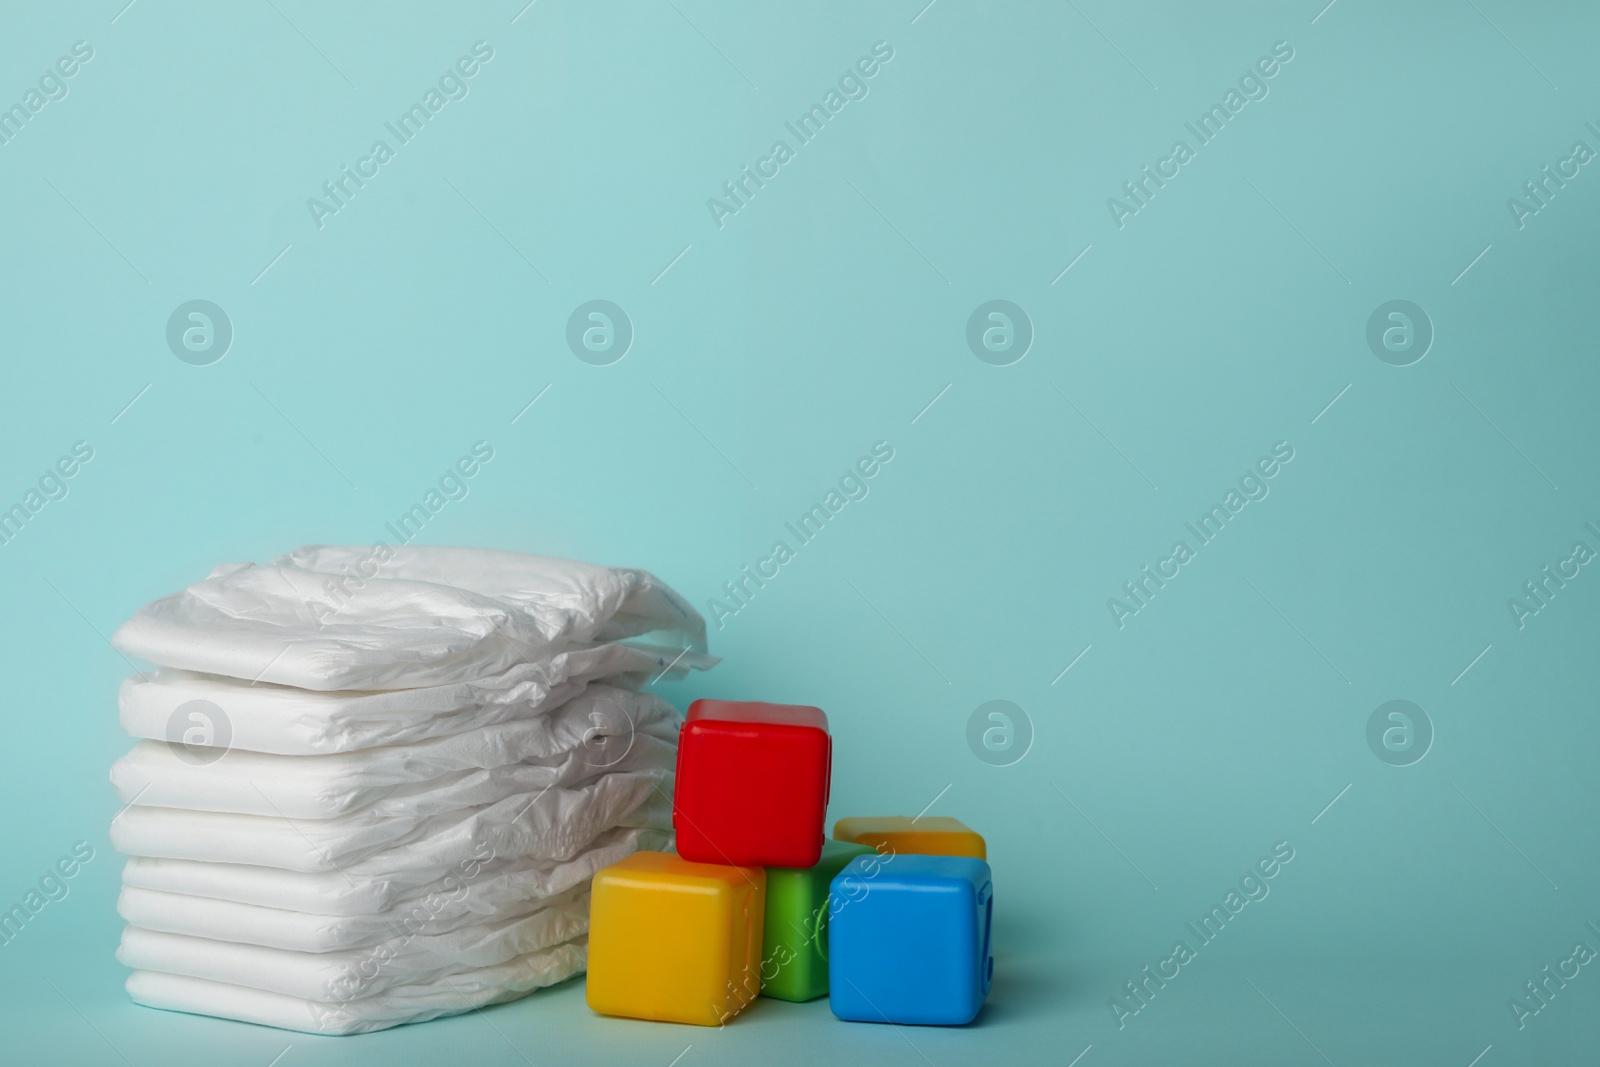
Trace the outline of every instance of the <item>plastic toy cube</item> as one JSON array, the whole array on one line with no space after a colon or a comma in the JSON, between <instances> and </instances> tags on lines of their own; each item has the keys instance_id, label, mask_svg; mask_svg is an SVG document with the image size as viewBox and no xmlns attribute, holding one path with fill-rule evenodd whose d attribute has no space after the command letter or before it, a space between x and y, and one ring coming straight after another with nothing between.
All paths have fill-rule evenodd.
<instances>
[{"instance_id":1,"label":"plastic toy cube","mask_svg":"<svg viewBox=\"0 0 1600 1067\"><path fill-rule=\"evenodd\" d=\"M990 941L992 886L989 864L977 858L899 854L892 857L857 857L832 882L833 905L829 939L830 1003L834 1015L845 1020L901 1024L962 1025L975 1019L988 993L993 971Z\"/></svg>"},{"instance_id":2,"label":"plastic toy cube","mask_svg":"<svg viewBox=\"0 0 1600 1067\"><path fill-rule=\"evenodd\" d=\"M986 859L986 846L983 837L952 817L921 817L914 820L903 816L855 817L841 819L835 824L834 839L867 845L886 854L912 853L916 854L962 856Z\"/></svg>"},{"instance_id":3,"label":"plastic toy cube","mask_svg":"<svg viewBox=\"0 0 1600 1067\"><path fill-rule=\"evenodd\" d=\"M859 856L874 854L867 846L825 840L819 862L810 868L768 868L761 973L761 993L765 996L796 1002L811 1000L828 993L828 924L830 883L844 866Z\"/></svg>"},{"instance_id":4,"label":"plastic toy cube","mask_svg":"<svg viewBox=\"0 0 1600 1067\"><path fill-rule=\"evenodd\" d=\"M824 713L816 707L702 699L691 704L681 731L677 760L673 815L679 855L699 862L749 866L807 868L817 863L821 854L831 766L831 742Z\"/></svg>"},{"instance_id":5,"label":"plastic toy cube","mask_svg":"<svg viewBox=\"0 0 1600 1067\"><path fill-rule=\"evenodd\" d=\"M640 852L596 873L592 882L586 1001L598 1013L653 1020L716 1026L745 1008L759 992L759 967L762 938L766 875L762 869L695 863L665 852Z\"/></svg>"}]
</instances>

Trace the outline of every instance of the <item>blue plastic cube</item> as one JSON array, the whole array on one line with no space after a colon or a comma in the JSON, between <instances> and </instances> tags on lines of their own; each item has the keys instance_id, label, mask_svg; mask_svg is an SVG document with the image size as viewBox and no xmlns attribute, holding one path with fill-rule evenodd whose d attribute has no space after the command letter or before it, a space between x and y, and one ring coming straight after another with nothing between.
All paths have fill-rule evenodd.
<instances>
[{"instance_id":1,"label":"blue plastic cube","mask_svg":"<svg viewBox=\"0 0 1600 1067\"><path fill-rule=\"evenodd\" d=\"M901 1024L960 1025L973 1021L989 992L994 967L989 945L992 914L992 874L986 861L970 857L899 854L859 857L843 869L830 883L829 990L832 1013L844 1020Z\"/></svg>"}]
</instances>

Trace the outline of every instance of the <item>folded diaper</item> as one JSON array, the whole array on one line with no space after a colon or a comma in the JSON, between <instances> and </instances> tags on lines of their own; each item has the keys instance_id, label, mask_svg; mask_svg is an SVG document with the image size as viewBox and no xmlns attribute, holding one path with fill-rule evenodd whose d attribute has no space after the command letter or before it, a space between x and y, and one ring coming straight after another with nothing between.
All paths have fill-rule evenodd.
<instances>
[{"instance_id":1,"label":"folded diaper","mask_svg":"<svg viewBox=\"0 0 1600 1067\"><path fill-rule=\"evenodd\" d=\"M711 656L668 649L611 644L562 652L538 661L520 663L492 675L423 688L382 691L315 691L165 668L124 679L119 696L122 727L134 737L173 741L173 721L187 721L180 709L192 701L206 701L227 716L231 748L278 754L326 754L424 740L509 720L542 714L581 693L585 683L599 679L630 688L693 668L702 670L717 662Z\"/></svg>"},{"instance_id":2,"label":"folded diaper","mask_svg":"<svg viewBox=\"0 0 1600 1067\"><path fill-rule=\"evenodd\" d=\"M318 916L354 918L409 910L435 891L455 896L464 883L467 891L459 906L477 915L492 916L517 899L551 896L587 880L597 871L637 851L660 851L667 846L671 834L665 829L618 827L602 832L585 851L567 861L536 858L497 859L486 845L476 857L451 865L423 866L377 871L362 862L337 871L309 873L252 865L130 856L123 870L123 886L304 913L309 924Z\"/></svg>"},{"instance_id":3,"label":"folded diaper","mask_svg":"<svg viewBox=\"0 0 1600 1067\"><path fill-rule=\"evenodd\" d=\"M111 780L120 800L146 806L276 816L291 819L327 819L364 809L378 815L424 815L486 804L517 793L534 793L552 785L572 786L601 773L672 765L679 718L675 709L655 696L596 684L547 714L503 722L437 738L331 755L276 755L231 749L211 763L195 763L171 743L144 740L112 767Z\"/></svg>"},{"instance_id":4,"label":"folded diaper","mask_svg":"<svg viewBox=\"0 0 1600 1067\"><path fill-rule=\"evenodd\" d=\"M552 896L520 896L505 901L499 910L480 915L464 907L471 888L470 880L452 879L448 889L442 884L424 896L387 912L355 916L326 916L125 886L118 897L117 913L131 925L146 930L309 953L326 953L373 946L400 936L445 934L466 927L502 922L544 910L587 892L587 886L579 884Z\"/></svg>"},{"instance_id":5,"label":"folded diaper","mask_svg":"<svg viewBox=\"0 0 1600 1067\"><path fill-rule=\"evenodd\" d=\"M619 825L670 825L670 769L656 768L630 773L609 774L573 790L552 786L531 797L516 795L488 805L422 817L408 815L386 816L363 811L332 819L308 820L134 805L124 810L111 827L111 845L125 855L264 865L302 872L338 871L365 859L370 867L448 866L469 859L485 843L500 857L537 855L566 860L581 851L600 831Z\"/></svg>"},{"instance_id":6,"label":"folded diaper","mask_svg":"<svg viewBox=\"0 0 1600 1067\"><path fill-rule=\"evenodd\" d=\"M306 998L228 983L153 970L134 970L125 986L134 1002L157 1008L210 1015L316 1034L339 1035L369 1032L405 1023L424 1021L518 998L535 989L552 985L583 971L586 960L586 936L551 948L538 950L494 966L463 971L349 1000Z\"/></svg>"},{"instance_id":7,"label":"folded diaper","mask_svg":"<svg viewBox=\"0 0 1600 1067\"><path fill-rule=\"evenodd\" d=\"M673 636L677 646L705 650L704 620L650 573L505 552L416 546L361 548L308 546L265 564L226 564L215 568L207 579L143 607L113 635L113 644L121 651L168 667L314 690L388 690L443 685L489 675L581 645L657 633Z\"/></svg>"},{"instance_id":8,"label":"folded diaper","mask_svg":"<svg viewBox=\"0 0 1600 1067\"><path fill-rule=\"evenodd\" d=\"M398 985L437 979L440 975L502 964L516 957L567 941L588 932L588 888L584 885L541 908L490 923L464 925L449 931L413 934L403 931L366 946L323 952L307 952L149 929L134 924L125 928L118 959L130 968L164 971L314 999L341 1000L378 993Z\"/></svg>"},{"instance_id":9,"label":"folded diaper","mask_svg":"<svg viewBox=\"0 0 1600 1067\"><path fill-rule=\"evenodd\" d=\"M283 818L321 821L347 815L419 820L426 817L489 804L517 795L531 796L553 786L576 788L597 775L626 773L647 766L659 767L662 752L673 753L672 743L651 735L616 741L631 746L615 763L597 768L589 749L579 748L544 760L448 774L425 782L389 788L321 790L319 781L275 782L241 777L230 782L230 791L209 797L180 779L165 782L164 799L156 798L157 789L151 787L143 798L155 805L225 813L265 815L275 810ZM140 759L150 755L149 763L159 763L163 758L135 749L118 777L138 781ZM118 794L138 794L119 784ZM231 765L243 775L242 761Z\"/></svg>"}]
</instances>

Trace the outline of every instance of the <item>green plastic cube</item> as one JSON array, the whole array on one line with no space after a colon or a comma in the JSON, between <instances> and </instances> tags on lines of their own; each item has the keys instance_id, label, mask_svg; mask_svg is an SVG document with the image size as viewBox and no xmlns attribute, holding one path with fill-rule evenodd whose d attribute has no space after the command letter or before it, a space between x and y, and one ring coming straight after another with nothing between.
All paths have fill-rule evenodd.
<instances>
[{"instance_id":1,"label":"green plastic cube","mask_svg":"<svg viewBox=\"0 0 1600 1067\"><path fill-rule=\"evenodd\" d=\"M827 931L829 886L834 877L855 857L873 853L872 847L826 839L819 862L810 868L766 868L767 881L760 995L796 1002L809 1001L828 993Z\"/></svg>"}]
</instances>

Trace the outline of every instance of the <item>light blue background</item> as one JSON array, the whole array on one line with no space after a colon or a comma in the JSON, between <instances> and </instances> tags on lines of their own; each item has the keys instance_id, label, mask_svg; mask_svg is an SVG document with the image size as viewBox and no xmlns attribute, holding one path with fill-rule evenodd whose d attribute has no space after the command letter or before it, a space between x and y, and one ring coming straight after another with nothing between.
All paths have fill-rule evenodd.
<instances>
[{"instance_id":1,"label":"light blue background","mask_svg":"<svg viewBox=\"0 0 1600 1067\"><path fill-rule=\"evenodd\" d=\"M1595 775L1600 578L1586 568L1520 631L1505 602L1597 523L1594 257L1600 178L1589 165L1519 230L1505 203L1600 121L1593 6L1474 0L1024 4L954 0L744 6L689 0L342 6L110 2L6 6L0 28L0 104L10 105L80 39L95 56L0 152L0 311L4 374L0 502L14 502L79 439L96 457L0 553L8 717L0 894L9 905L79 839L98 856L0 955L8 1062L631 1063L1030 1063L1515 1064L1583 1061L1600 1041L1600 977L1587 968L1520 1031L1507 1002L1600 924ZM587 1012L580 981L487 1012L361 1038L324 1039L132 1006L121 990L107 768L130 744L116 727L115 686L130 667L104 640L134 609L230 560L263 560L302 543L370 543L478 439L496 456L421 538L650 567L702 607L880 439L896 458L711 641L723 666L664 692L681 706L699 694L817 703L837 736L832 813L957 815L988 836L998 892L995 990L975 1027L904 1030L834 1022L825 1005L763 1002L723 1031L601 1020ZM1297 853L1270 889L1120 1031L1108 1003L1280 840ZM1270 488L1120 630L1105 605L1279 440L1296 451ZM321 231L304 206L479 39L494 60ZM895 58L721 230L705 205L880 39ZM1121 230L1105 205L1280 39L1295 58ZM624 360L595 368L566 349L567 316L596 297L625 307L637 334ZM1421 304L1437 331L1426 359L1397 369L1367 349L1368 314L1397 297ZM990 367L966 348L967 315L995 297L1023 306L1037 334L1020 363ZM1368 715L1396 697L1424 707L1437 735L1421 763L1393 768L1367 748ZM225 308L236 336L220 363L191 367L166 348L168 314L196 297ZM991 698L1016 702L1036 734L1021 762L994 768L968 750L967 717Z\"/></svg>"}]
</instances>

